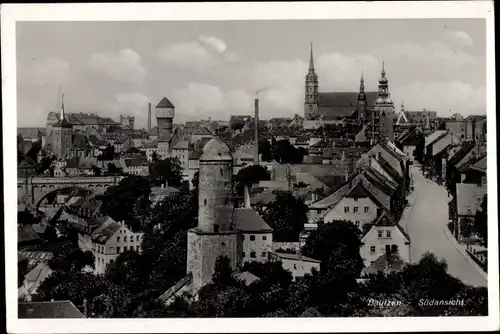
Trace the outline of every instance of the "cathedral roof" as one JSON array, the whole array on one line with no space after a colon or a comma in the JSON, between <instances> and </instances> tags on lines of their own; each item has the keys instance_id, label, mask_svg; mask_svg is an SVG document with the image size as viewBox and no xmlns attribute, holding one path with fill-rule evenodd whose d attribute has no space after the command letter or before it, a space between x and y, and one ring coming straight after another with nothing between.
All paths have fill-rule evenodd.
<instances>
[{"instance_id":1,"label":"cathedral roof","mask_svg":"<svg viewBox=\"0 0 500 334\"><path fill-rule=\"evenodd\" d=\"M358 98L358 92L320 92L318 95L318 112L324 120L329 120L342 118L351 116L357 108ZM377 97L378 92L366 92L367 105L369 106L373 104Z\"/></svg>"},{"instance_id":2,"label":"cathedral roof","mask_svg":"<svg viewBox=\"0 0 500 334\"><path fill-rule=\"evenodd\" d=\"M157 108L175 108L174 106L167 97L163 97L163 98L156 107Z\"/></svg>"},{"instance_id":3,"label":"cathedral roof","mask_svg":"<svg viewBox=\"0 0 500 334\"><path fill-rule=\"evenodd\" d=\"M219 137L215 137L211 140L204 146L202 155L199 160L211 161L215 160L222 161L232 161L233 159L230 147L221 139Z\"/></svg>"}]
</instances>

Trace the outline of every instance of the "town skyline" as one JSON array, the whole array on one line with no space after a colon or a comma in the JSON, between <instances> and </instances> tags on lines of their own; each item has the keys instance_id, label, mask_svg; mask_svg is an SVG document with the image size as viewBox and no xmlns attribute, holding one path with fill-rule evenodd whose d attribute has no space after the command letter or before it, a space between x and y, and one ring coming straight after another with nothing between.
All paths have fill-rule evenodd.
<instances>
[{"instance_id":1,"label":"town skyline","mask_svg":"<svg viewBox=\"0 0 500 334\"><path fill-rule=\"evenodd\" d=\"M366 91L376 91L382 65L384 60L391 96L398 112L403 100L406 110L434 110L441 118L456 113L466 116L470 114L486 114L486 83L485 20L420 19L416 20L345 20L185 22L71 22L17 23L18 126L44 126L49 111L59 112L60 93L64 91L66 112L94 112L117 120L120 114L135 116L137 127L146 127L148 102L155 106L165 95L175 104L178 122L201 119L229 119L231 114L252 114L254 92L260 88L261 118L304 116L304 81L309 61L309 47L313 43L315 64L319 78L319 91L358 91L360 78L363 71ZM334 31L349 31L349 38ZM174 26L176 34L163 33ZM43 42L29 43L35 39ZM291 29L298 33L290 34Z\"/></svg>"}]
</instances>

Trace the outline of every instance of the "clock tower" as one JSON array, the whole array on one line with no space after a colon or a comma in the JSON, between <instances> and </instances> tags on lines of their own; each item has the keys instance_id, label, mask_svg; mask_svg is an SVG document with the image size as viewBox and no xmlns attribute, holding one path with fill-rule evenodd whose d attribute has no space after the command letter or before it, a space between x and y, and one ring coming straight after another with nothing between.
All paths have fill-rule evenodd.
<instances>
[{"instance_id":1,"label":"clock tower","mask_svg":"<svg viewBox=\"0 0 500 334\"><path fill-rule=\"evenodd\" d=\"M318 76L315 71L313 60L313 52L312 43L311 43L309 72L308 72L305 79L305 108L304 113L305 119L309 120L313 119L317 116L318 102Z\"/></svg>"},{"instance_id":2,"label":"clock tower","mask_svg":"<svg viewBox=\"0 0 500 334\"><path fill-rule=\"evenodd\" d=\"M169 98L164 97L155 108L155 113L157 121L157 126L158 136L161 136L165 134L172 134L173 132L172 127L173 129L173 121L175 113L175 108L173 104L167 99Z\"/></svg>"},{"instance_id":3,"label":"clock tower","mask_svg":"<svg viewBox=\"0 0 500 334\"><path fill-rule=\"evenodd\" d=\"M371 139L376 141L386 139L394 142L394 104L390 97L388 86L388 81L386 77L385 66L383 62L381 77L379 81L378 95L371 112L370 122L371 130Z\"/></svg>"}]
</instances>

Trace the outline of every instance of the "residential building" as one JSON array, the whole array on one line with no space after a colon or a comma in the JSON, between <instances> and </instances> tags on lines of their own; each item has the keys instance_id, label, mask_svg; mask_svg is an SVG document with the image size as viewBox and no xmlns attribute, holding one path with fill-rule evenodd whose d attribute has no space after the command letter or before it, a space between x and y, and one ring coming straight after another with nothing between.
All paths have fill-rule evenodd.
<instances>
[{"instance_id":1,"label":"residential building","mask_svg":"<svg viewBox=\"0 0 500 334\"><path fill-rule=\"evenodd\" d=\"M410 262L410 238L400 225L395 222L384 210L373 223L371 227L362 238L361 243L360 254L364 261L365 267L370 267L380 256L385 254L388 255L396 253L406 262Z\"/></svg>"},{"instance_id":2,"label":"residential building","mask_svg":"<svg viewBox=\"0 0 500 334\"><path fill-rule=\"evenodd\" d=\"M59 319L72 319L85 318L84 314L70 301L66 300L67 301L56 301L18 302L18 318L23 319L44 319L48 318Z\"/></svg>"},{"instance_id":3,"label":"residential building","mask_svg":"<svg viewBox=\"0 0 500 334\"><path fill-rule=\"evenodd\" d=\"M281 262L284 269L290 271L294 280L303 277L307 274L312 274L313 269L319 272L320 268L320 261L298 254L293 254L277 252L269 252L269 261L277 261Z\"/></svg>"}]
</instances>

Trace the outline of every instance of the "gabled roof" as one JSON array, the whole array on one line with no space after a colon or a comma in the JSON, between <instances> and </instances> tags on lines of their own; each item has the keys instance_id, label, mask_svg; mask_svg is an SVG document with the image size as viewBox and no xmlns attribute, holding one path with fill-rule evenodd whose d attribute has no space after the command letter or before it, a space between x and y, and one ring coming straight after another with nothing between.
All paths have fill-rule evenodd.
<instances>
[{"instance_id":1,"label":"gabled roof","mask_svg":"<svg viewBox=\"0 0 500 334\"><path fill-rule=\"evenodd\" d=\"M408 234L404 231L404 229L389 216L385 210L375 219L375 220L370 230L363 236L362 241L363 243L366 239L366 238L375 227L396 227L404 237L406 242L410 242L410 238Z\"/></svg>"},{"instance_id":2,"label":"gabled roof","mask_svg":"<svg viewBox=\"0 0 500 334\"><path fill-rule=\"evenodd\" d=\"M206 127L200 126L194 131L192 135L204 135L213 136L213 133L209 131Z\"/></svg>"},{"instance_id":3,"label":"gabled roof","mask_svg":"<svg viewBox=\"0 0 500 334\"><path fill-rule=\"evenodd\" d=\"M26 156L21 162L18 166L18 168L22 168L20 169L27 168L33 168L37 165L36 164L33 159L32 159L28 156Z\"/></svg>"},{"instance_id":4,"label":"gabled roof","mask_svg":"<svg viewBox=\"0 0 500 334\"><path fill-rule=\"evenodd\" d=\"M19 302L18 305L18 317L21 318L59 318L57 319L66 318L86 318L76 307L71 301L44 301L42 302L25 302L27 303Z\"/></svg>"},{"instance_id":5,"label":"gabled roof","mask_svg":"<svg viewBox=\"0 0 500 334\"><path fill-rule=\"evenodd\" d=\"M40 238L36 232L35 231L32 225L23 225L22 227L18 227L18 243L23 242L31 242L40 240Z\"/></svg>"},{"instance_id":6,"label":"gabled roof","mask_svg":"<svg viewBox=\"0 0 500 334\"><path fill-rule=\"evenodd\" d=\"M455 165L461 161L475 146L475 142L471 141L467 141L469 142L464 142L461 146L461 147L449 160L447 164L450 165Z\"/></svg>"},{"instance_id":7,"label":"gabled roof","mask_svg":"<svg viewBox=\"0 0 500 334\"><path fill-rule=\"evenodd\" d=\"M234 220L235 228L243 232L273 232L272 228L267 224L253 208L238 208L234 210Z\"/></svg>"},{"instance_id":8,"label":"gabled roof","mask_svg":"<svg viewBox=\"0 0 500 334\"><path fill-rule=\"evenodd\" d=\"M148 166L149 164L149 163L146 157L142 157L140 158L134 158L124 159L125 166L129 168L132 167L144 166Z\"/></svg>"},{"instance_id":9,"label":"gabled roof","mask_svg":"<svg viewBox=\"0 0 500 334\"><path fill-rule=\"evenodd\" d=\"M447 134L445 130L438 130L425 137L425 147L426 147L431 144L434 143L435 140Z\"/></svg>"},{"instance_id":10,"label":"gabled roof","mask_svg":"<svg viewBox=\"0 0 500 334\"><path fill-rule=\"evenodd\" d=\"M167 97L163 97L161 101L160 101L156 107L157 108L175 108L173 104L171 102Z\"/></svg>"},{"instance_id":11,"label":"gabled roof","mask_svg":"<svg viewBox=\"0 0 500 334\"><path fill-rule=\"evenodd\" d=\"M485 155L484 157L479 159L478 161L471 165L471 169L485 173L486 173L487 167L487 158Z\"/></svg>"},{"instance_id":12,"label":"gabled roof","mask_svg":"<svg viewBox=\"0 0 500 334\"><path fill-rule=\"evenodd\" d=\"M388 273L398 272L402 270L406 266L406 262L397 254L391 254L389 255L385 253L371 263L371 265L365 269L364 268L363 274L375 274L379 272Z\"/></svg>"},{"instance_id":13,"label":"gabled roof","mask_svg":"<svg viewBox=\"0 0 500 334\"><path fill-rule=\"evenodd\" d=\"M162 294L158 299L159 303L165 304L180 290L184 287L193 283L192 275L190 272L188 275L181 279L175 284Z\"/></svg>"},{"instance_id":14,"label":"gabled roof","mask_svg":"<svg viewBox=\"0 0 500 334\"><path fill-rule=\"evenodd\" d=\"M332 194L327 197L320 200L310 205L310 208L328 208L333 206L340 202L349 191L351 187L349 183L347 183L339 189Z\"/></svg>"},{"instance_id":15,"label":"gabled roof","mask_svg":"<svg viewBox=\"0 0 500 334\"><path fill-rule=\"evenodd\" d=\"M244 282L247 287L249 285L256 281L258 281L261 279L248 271L244 271L235 275L236 278Z\"/></svg>"},{"instance_id":16,"label":"gabled roof","mask_svg":"<svg viewBox=\"0 0 500 334\"><path fill-rule=\"evenodd\" d=\"M91 236L93 241L104 244L105 243L122 227L120 224L115 221L110 217L106 217L104 222L98 227L94 229Z\"/></svg>"}]
</instances>

